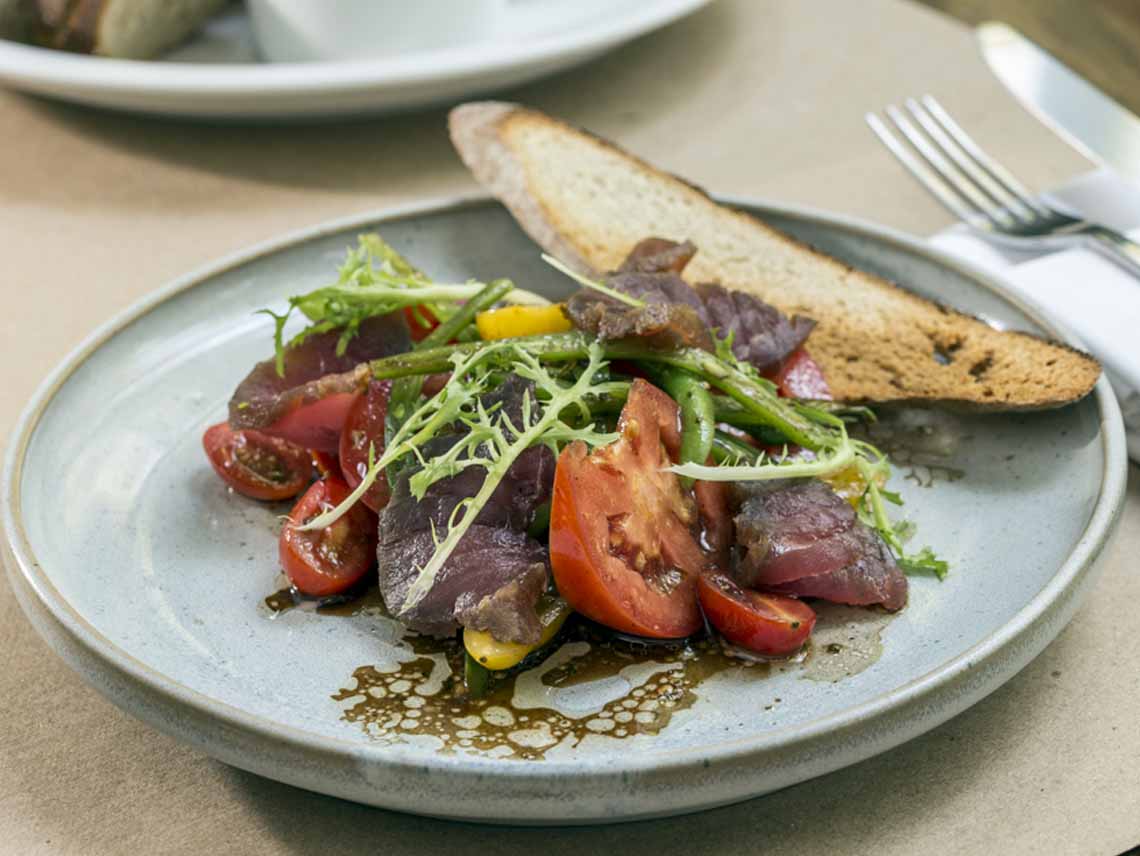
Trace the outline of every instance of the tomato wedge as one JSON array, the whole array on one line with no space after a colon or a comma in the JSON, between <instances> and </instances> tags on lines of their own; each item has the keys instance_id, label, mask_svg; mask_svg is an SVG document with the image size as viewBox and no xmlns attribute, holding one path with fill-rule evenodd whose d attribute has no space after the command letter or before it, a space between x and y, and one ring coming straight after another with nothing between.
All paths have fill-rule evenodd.
<instances>
[{"instance_id":1,"label":"tomato wedge","mask_svg":"<svg viewBox=\"0 0 1140 856\"><path fill-rule=\"evenodd\" d=\"M694 497L696 501L700 520L699 543L714 566L726 567L735 535L734 523L729 507L727 483L710 481L695 481L693 488Z\"/></svg>"},{"instance_id":2,"label":"tomato wedge","mask_svg":"<svg viewBox=\"0 0 1140 856\"><path fill-rule=\"evenodd\" d=\"M781 366L774 379L781 395L794 398L824 400L831 400L831 395L829 386L820 367L804 348L799 348L790 355Z\"/></svg>"},{"instance_id":3,"label":"tomato wedge","mask_svg":"<svg viewBox=\"0 0 1140 856\"><path fill-rule=\"evenodd\" d=\"M788 596L764 593L744 589L729 577L717 571L707 571L701 575L697 585L701 607L711 623L729 642L759 654L771 656L787 656L799 650L810 635L816 620L815 612L806 604Z\"/></svg>"},{"instance_id":4,"label":"tomato wedge","mask_svg":"<svg viewBox=\"0 0 1140 856\"><path fill-rule=\"evenodd\" d=\"M644 380L636 379L619 421L620 439L590 454L580 441L565 447L557 463L551 508L550 543L551 567L559 591L572 607L588 617L618 631L655 638L673 638L691 635L703 626L695 590L697 575L709 561L693 536L697 515L696 504L674 475L664 470L679 447L678 408L670 397Z\"/></svg>"},{"instance_id":5,"label":"tomato wedge","mask_svg":"<svg viewBox=\"0 0 1140 856\"><path fill-rule=\"evenodd\" d=\"M338 457L334 454L322 451L310 450L313 465L317 472L319 477L323 478L331 475L340 476L340 467Z\"/></svg>"},{"instance_id":6,"label":"tomato wedge","mask_svg":"<svg viewBox=\"0 0 1140 856\"><path fill-rule=\"evenodd\" d=\"M297 528L320 513L341 502L351 491L341 479L331 477L315 482L292 509L279 537L279 557L282 568L295 588L305 595L321 597L338 594L352 587L371 569L376 560L377 534L377 517L359 502L334 523L323 529L303 532Z\"/></svg>"},{"instance_id":7,"label":"tomato wedge","mask_svg":"<svg viewBox=\"0 0 1140 856\"><path fill-rule=\"evenodd\" d=\"M208 428L202 437L203 446L213 468L229 486L242 495L259 500L280 500L295 496L308 484L312 476L312 463L308 450L287 441L250 429L235 431L224 421Z\"/></svg>"},{"instance_id":8,"label":"tomato wedge","mask_svg":"<svg viewBox=\"0 0 1140 856\"><path fill-rule=\"evenodd\" d=\"M391 381L372 381L365 392L360 393L349 409L340 439L339 450L340 468L346 483L353 489L362 481L368 470L369 448L373 449L373 455L378 459L385 449L385 425L391 388ZM380 477L375 480L364 496L362 501L373 511L378 511L386 505L390 496L388 478Z\"/></svg>"}]
</instances>

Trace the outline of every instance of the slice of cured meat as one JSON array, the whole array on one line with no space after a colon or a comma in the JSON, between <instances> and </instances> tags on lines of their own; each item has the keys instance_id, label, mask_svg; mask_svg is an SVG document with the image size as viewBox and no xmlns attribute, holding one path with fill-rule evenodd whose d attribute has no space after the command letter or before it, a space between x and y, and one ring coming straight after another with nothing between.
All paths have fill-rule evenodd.
<instances>
[{"instance_id":1,"label":"slice of cured meat","mask_svg":"<svg viewBox=\"0 0 1140 856\"><path fill-rule=\"evenodd\" d=\"M817 479L791 482L755 482L735 484L732 490L737 540L732 570L741 585L788 594L815 597L852 605L880 604L893 611L906 604L907 581L881 537L858 518L849 503Z\"/></svg>"},{"instance_id":2,"label":"slice of cured meat","mask_svg":"<svg viewBox=\"0 0 1140 856\"><path fill-rule=\"evenodd\" d=\"M407 325L402 312L366 319L348 341L343 353L336 354L341 331L335 330L313 335L298 344L286 348L284 356L284 374L278 374L275 359L259 362L238 386L229 403L229 423L234 429L255 428L315 450L336 453L344 420L356 393L366 388L370 377L367 363L372 360L408 351L412 345Z\"/></svg>"}]
</instances>

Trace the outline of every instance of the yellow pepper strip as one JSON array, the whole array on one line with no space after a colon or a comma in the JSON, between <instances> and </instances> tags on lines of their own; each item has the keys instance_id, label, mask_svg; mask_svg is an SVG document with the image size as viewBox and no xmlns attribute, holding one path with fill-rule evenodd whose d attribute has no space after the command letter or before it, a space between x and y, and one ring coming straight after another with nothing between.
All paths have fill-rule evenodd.
<instances>
[{"instance_id":1,"label":"yellow pepper strip","mask_svg":"<svg viewBox=\"0 0 1140 856\"><path fill-rule=\"evenodd\" d=\"M539 641L533 645L497 641L489 632L465 628L463 634L465 648L472 658L487 669L493 671L500 671L508 669L518 664L530 653L546 644L557 634L572 611L567 603L559 598L545 597L538 602L537 609L542 630Z\"/></svg>"},{"instance_id":2,"label":"yellow pepper strip","mask_svg":"<svg viewBox=\"0 0 1140 856\"><path fill-rule=\"evenodd\" d=\"M857 507L860 500L867 488L866 482L859 470L856 466L850 466L822 478L837 494L847 500L852 506ZM879 477L877 481L880 488L884 486L886 480Z\"/></svg>"},{"instance_id":3,"label":"yellow pepper strip","mask_svg":"<svg viewBox=\"0 0 1140 856\"><path fill-rule=\"evenodd\" d=\"M483 341L569 331L573 327L564 312L562 304L553 304L545 306L513 305L481 312L476 315L476 327Z\"/></svg>"}]
</instances>

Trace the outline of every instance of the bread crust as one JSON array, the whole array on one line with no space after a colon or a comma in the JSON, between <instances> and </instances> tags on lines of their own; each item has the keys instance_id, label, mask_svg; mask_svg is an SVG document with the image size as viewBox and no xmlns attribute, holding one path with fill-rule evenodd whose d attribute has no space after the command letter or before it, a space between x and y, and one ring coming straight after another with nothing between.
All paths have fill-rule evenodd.
<instances>
[{"instance_id":1,"label":"bread crust","mask_svg":"<svg viewBox=\"0 0 1140 856\"><path fill-rule=\"evenodd\" d=\"M594 275L615 267L631 246L619 238L621 223L610 229L590 225L580 212L553 204L556 193L542 183L542 171L556 166L527 148L526 131L537 128L570 151L592 146L621 160L617 168L672 197L681 197L692 218L702 218L730 231L775 245L810 273L810 283L803 277L776 284L747 276L747 268L715 255L716 249L700 245L690 269L696 279L715 279L727 286L750 291L785 311L809 315L820 322L808 345L824 369L836 398L855 403L922 403L965 410L1010 411L1045 409L1065 405L1088 395L1100 374L1099 362L1075 348L1020 331L1000 331L973 316L925 298L880 277L852 268L777 230L750 214L715 203L701 187L659 170L608 141L539 112L506 102L474 102L455 107L448 122L454 146L478 180L503 202L523 228L540 246L580 272ZM849 307L857 299L876 306L876 314ZM631 196L620 201L630 209L650 204ZM650 213L642 209L634 221L654 222ZM666 234L661 236L681 241L692 235Z\"/></svg>"},{"instance_id":2,"label":"bread crust","mask_svg":"<svg viewBox=\"0 0 1140 856\"><path fill-rule=\"evenodd\" d=\"M47 47L80 53L139 59L149 58L177 44L212 14L224 5L225 0L201 0L187 4L173 5L174 0L163 0L167 5L146 4L138 0L34 0L36 17L34 28L36 42Z\"/></svg>"},{"instance_id":3,"label":"bread crust","mask_svg":"<svg viewBox=\"0 0 1140 856\"><path fill-rule=\"evenodd\" d=\"M525 171L510 148L500 136L500 125L518 110L517 105L505 102L477 102L457 106L449 115L449 130L455 148L479 181L488 188L503 202L526 232L544 249L578 272L589 275L595 273L588 262L573 244L564 238L555 227L539 199L530 193L526 182Z\"/></svg>"},{"instance_id":4,"label":"bread crust","mask_svg":"<svg viewBox=\"0 0 1140 856\"><path fill-rule=\"evenodd\" d=\"M92 53L95 48L100 19L105 6L105 0L37 0L37 41L47 47L79 53Z\"/></svg>"}]
</instances>

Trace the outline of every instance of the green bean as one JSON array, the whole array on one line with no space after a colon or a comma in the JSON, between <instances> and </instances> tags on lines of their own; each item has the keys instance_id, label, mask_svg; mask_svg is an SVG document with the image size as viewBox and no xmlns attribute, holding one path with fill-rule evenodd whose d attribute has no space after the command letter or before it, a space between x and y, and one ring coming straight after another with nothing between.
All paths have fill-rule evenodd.
<instances>
[{"instance_id":1,"label":"green bean","mask_svg":"<svg viewBox=\"0 0 1140 856\"><path fill-rule=\"evenodd\" d=\"M699 376L734 399L751 414L757 424L775 429L790 442L815 450L833 445L839 440L833 417L822 411L802 408L793 400L779 398L770 384L758 381L713 354L692 347L671 351L656 351L634 342L605 342L605 355L611 359L627 359L675 367ZM483 343L464 343L457 345L425 349L372 361L371 366L374 377L381 379L446 371L451 365L451 357L456 354L468 355L481 347ZM592 339L580 331L518 338L515 343L539 359L548 362L564 362L585 358Z\"/></svg>"},{"instance_id":2,"label":"green bean","mask_svg":"<svg viewBox=\"0 0 1140 856\"><path fill-rule=\"evenodd\" d=\"M459 335L467 326L474 322L476 315L491 308L515 288L514 283L507 279L497 279L490 283L469 300L457 307L456 311L432 331L419 343L420 347L428 348L443 345Z\"/></svg>"},{"instance_id":3,"label":"green bean","mask_svg":"<svg viewBox=\"0 0 1140 856\"><path fill-rule=\"evenodd\" d=\"M660 361L700 376L736 401L755 418L757 425L774 429L794 443L813 450L826 447L837 441L834 426L802 411L794 400L779 398L773 386L766 382L759 382L713 354L694 348L686 348L678 351L661 353Z\"/></svg>"},{"instance_id":4,"label":"green bean","mask_svg":"<svg viewBox=\"0 0 1140 856\"><path fill-rule=\"evenodd\" d=\"M487 693L491 679L490 671L465 651L465 664L464 675L466 688L468 696L472 698L479 698Z\"/></svg>"},{"instance_id":5,"label":"green bean","mask_svg":"<svg viewBox=\"0 0 1140 856\"><path fill-rule=\"evenodd\" d=\"M712 395L712 400L716 422L746 429L764 442L773 443L787 442L787 437L774 430L760 430L769 424L753 411L744 407L737 400L725 395ZM864 406L850 405L839 402L813 401L808 407L836 416L847 422L876 422L876 416L873 410ZM586 402L591 410L602 413L617 412L623 407L628 395L629 384L615 381L608 390L602 393L591 393ZM659 382L659 378L651 373L655 382Z\"/></svg>"},{"instance_id":6,"label":"green bean","mask_svg":"<svg viewBox=\"0 0 1140 856\"><path fill-rule=\"evenodd\" d=\"M779 445L791 442L786 436L777 430L770 427L750 410L746 409L735 400L725 395L710 395L713 408L713 423L724 424L743 429L760 442L769 445ZM612 382L604 392L592 393L584 400L591 413L598 415L618 413L627 401L630 383ZM847 410L841 410L837 404L827 409L837 415L846 415ZM650 377L657 383L659 379L651 372Z\"/></svg>"},{"instance_id":7,"label":"green bean","mask_svg":"<svg viewBox=\"0 0 1140 856\"><path fill-rule=\"evenodd\" d=\"M586 358L592 340L587 335L580 332L544 334L490 343L479 341L421 349L375 360L370 363L373 376L377 379L395 378L418 374L429 374L446 371L451 368L453 355L465 357L491 344L500 345L507 341L511 341L538 358L547 362L567 362ZM614 348L614 355L620 357L625 355L620 348ZM627 349L630 355L640 353L640 349Z\"/></svg>"},{"instance_id":8,"label":"green bean","mask_svg":"<svg viewBox=\"0 0 1140 856\"><path fill-rule=\"evenodd\" d=\"M660 379L664 389L677 403L680 409L681 427L681 442L679 463L694 462L700 464L706 463L712 447L716 422L712 397L703 381L688 372L673 367L660 373Z\"/></svg>"},{"instance_id":9,"label":"green bean","mask_svg":"<svg viewBox=\"0 0 1140 856\"><path fill-rule=\"evenodd\" d=\"M533 520L527 528L527 534L536 539L543 539L549 529L551 510L551 504L549 500L538 506L534 513Z\"/></svg>"}]
</instances>

